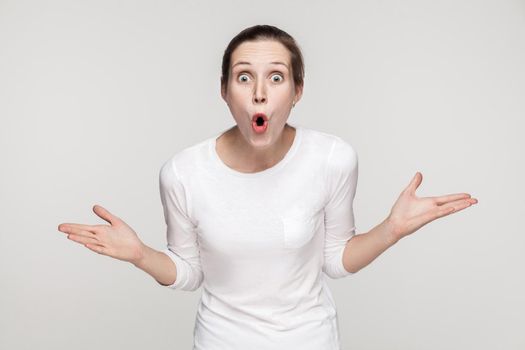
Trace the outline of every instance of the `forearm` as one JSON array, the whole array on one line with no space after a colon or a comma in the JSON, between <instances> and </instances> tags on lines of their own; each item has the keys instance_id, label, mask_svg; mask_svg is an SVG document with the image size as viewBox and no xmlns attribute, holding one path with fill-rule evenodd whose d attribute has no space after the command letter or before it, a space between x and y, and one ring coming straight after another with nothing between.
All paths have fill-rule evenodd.
<instances>
[{"instance_id":1,"label":"forearm","mask_svg":"<svg viewBox=\"0 0 525 350\"><path fill-rule=\"evenodd\" d=\"M174 283L176 279L176 267L174 262L164 253L153 249L145 245L144 244L140 258L132 264L149 274L159 283L163 285L170 285Z\"/></svg>"},{"instance_id":2,"label":"forearm","mask_svg":"<svg viewBox=\"0 0 525 350\"><path fill-rule=\"evenodd\" d=\"M397 242L393 237L392 230L392 225L387 218L382 222L366 233L356 235L347 242L343 254L343 263L344 267L347 271L355 273L370 263L382 253Z\"/></svg>"}]
</instances>

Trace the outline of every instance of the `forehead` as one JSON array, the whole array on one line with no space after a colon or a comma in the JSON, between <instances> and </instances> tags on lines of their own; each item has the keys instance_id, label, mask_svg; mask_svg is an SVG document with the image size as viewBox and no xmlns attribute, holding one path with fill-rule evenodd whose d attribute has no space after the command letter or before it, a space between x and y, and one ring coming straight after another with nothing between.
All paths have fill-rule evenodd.
<instances>
[{"instance_id":1,"label":"forehead","mask_svg":"<svg viewBox=\"0 0 525 350\"><path fill-rule=\"evenodd\" d=\"M237 47L232 54L231 59L231 63L232 67L237 61L245 61L254 64L262 64L271 62L280 61L290 65L290 54L287 48L281 43L275 40L263 40L261 41L250 41L244 42Z\"/></svg>"}]
</instances>

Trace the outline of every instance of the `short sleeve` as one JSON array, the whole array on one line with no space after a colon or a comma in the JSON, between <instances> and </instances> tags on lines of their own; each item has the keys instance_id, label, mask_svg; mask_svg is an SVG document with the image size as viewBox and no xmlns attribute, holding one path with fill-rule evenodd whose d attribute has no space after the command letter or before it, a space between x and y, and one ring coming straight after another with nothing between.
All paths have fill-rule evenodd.
<instances>
[{"instance_id":1,"label":"short sleeve","mask_svg":"<svg viewBox=\"0 0 525 350\"><path fill-rule=\"evenodd\" d=\"M188 214L187 198L185 190L172 160L170 160L163 165L159 174L159 181L160 195L167 229L166 233L167 237L167 248L162 250L175 264L177 273L175 282L171 285L166 286L172 289L179 289L189 291L195 290L201 285L203 278L200 260L200 255L195 226L190 218Z\"/></svg>"},{"instance_id":2,"label":"short sleeve","mask_svg":"<svg viewBox=\"0 0 525 350\"><path fill-rule=\"evenodd\" d=\"M344 277L353 273L346 270L343 265L343 254L346 244L355 234L355 221L353 209L353 202L356 191L358 175L358 158L356 152L351 145L338 136L333 143L327 159L325 185L326 183L327 199L325 207L325 239L323 271L330 277L335 279Z\"/></svg>"}]
</instances>

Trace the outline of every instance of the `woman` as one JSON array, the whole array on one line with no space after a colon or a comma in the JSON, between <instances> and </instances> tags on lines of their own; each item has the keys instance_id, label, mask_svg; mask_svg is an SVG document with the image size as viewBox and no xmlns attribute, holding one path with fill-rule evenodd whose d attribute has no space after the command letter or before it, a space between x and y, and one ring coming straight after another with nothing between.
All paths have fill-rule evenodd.
<instances>
[{"instance_id":1,"label":"woman","mask_svg":"<svg viewBox=\"0 0 525 350\"><path fill-rule=\"evenodd\" d=\"M159 177L161 199L167 226L167 249L157 251L143 244L133 230L123 221L97 204L92 210L110 225L60 224L59 229L71 239L98 253L129 262L153 276L159 283L170 288L191 291L203 286L194 332L194 349L340 349L339 329L334 301L325 277L340 278L359 271L392 245L429 222L477 203L468 193L460 193L434 197L419 198L414 194L423 179L419 171L396 201L387 218L367 233L355 234L353 207L358 171L357 155L352 146L340 137L286 123L290 112L302 96L304 68L300 50L292 37L276 27L263 25L245 29L232 40L225 51L222 64L221 93L236 122L234 127L177 153L162 166Z\"/></svg>"}]
</instances>

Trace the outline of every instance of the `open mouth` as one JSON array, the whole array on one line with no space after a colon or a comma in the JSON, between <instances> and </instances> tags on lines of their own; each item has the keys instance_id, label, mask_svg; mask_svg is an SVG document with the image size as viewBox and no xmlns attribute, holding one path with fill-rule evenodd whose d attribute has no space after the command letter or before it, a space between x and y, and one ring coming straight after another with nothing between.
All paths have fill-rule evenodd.
<instances>
[{"instance_id":1,"label":"open mouth","mask_svg":"<svg viewBox=\"0 0 525 350\"><path fill-rule=\"evenodd\" d=\"M258 123L257 124L258 126L262 126L264 123L268 121L268 117L263 113L255 113L252 118L252 122Z\"/></svg>"},{"instance_id":2,"label":"open mouth","mask_svg":"<svg viewBox=\"0 0 525 350\"><path fill-rule=\"evenodd\" d=\"M255 132L260 133L264 132L267 128L268 124L268 117L263 113L257 113L253 115L252 120L252 127Z\"/></svg>"}]
</instances>

